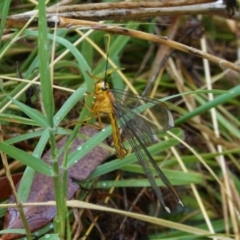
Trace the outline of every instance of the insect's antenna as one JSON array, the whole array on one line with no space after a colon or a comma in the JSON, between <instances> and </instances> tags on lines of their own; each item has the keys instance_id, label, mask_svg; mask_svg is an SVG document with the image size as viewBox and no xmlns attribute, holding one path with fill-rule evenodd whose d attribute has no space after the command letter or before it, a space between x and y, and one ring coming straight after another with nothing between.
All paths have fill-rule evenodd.
<instances>
[{"instance_id":1,"label":"insect's antenna","mask_svg":"<svg viewBox=\"0 0 240 240\"><path fill-rule=\"evenodd\" d=\"M108 62L108 57L110 42L111 38L110 35L107 34L104 36L108 37L108 41L106 51L106 66L105 71L104 84L106 84L107 80L107 76Z\"/></svg>"}]
</instances>

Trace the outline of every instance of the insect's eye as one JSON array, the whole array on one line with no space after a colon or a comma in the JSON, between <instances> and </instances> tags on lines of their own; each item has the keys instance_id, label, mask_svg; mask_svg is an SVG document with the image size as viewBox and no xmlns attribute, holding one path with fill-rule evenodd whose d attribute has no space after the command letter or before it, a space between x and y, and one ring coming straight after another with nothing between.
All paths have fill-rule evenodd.
<instances>
[{"instance_id":1,"label":"insect's eye","mask_svg":"<svg viewBox=\"0 0 240 240\"><path fill-rule=\"evenodd\" d=\"M102 87L102 90L105 91L108 89L108 85L106 84L105 83Z\"/></svg>"}]
</instances>

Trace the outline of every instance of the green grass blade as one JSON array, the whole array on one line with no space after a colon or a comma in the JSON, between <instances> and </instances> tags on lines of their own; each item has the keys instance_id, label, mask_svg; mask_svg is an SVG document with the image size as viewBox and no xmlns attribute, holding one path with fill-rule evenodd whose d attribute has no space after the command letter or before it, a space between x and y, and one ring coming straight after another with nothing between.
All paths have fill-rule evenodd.
<instances>
[{"instance_id":1,"label":"green grass blade","mask_svg":"<svg viewBox=\"0 0 240 240\"><path fill-rule=\"evenodd\" d=\"M58 125L67 114L73 107L76 103L84 97L84 93L86 92L86 88L84 87L80 87L69 97L61 108L56 114L54 117L54 124L57 125Z\"/></svg>"},{"instance_id":2,"label":"green grass blade","mask_svg":"<svg viewBox=\"0 0 240 240\"><path fill-rule=\"evenodd\" d=\"M230 90L230 93L226 93L216 97L212 101L208 102L205 104L200 106L194 110L186 114L175 121L175 124L176 126L182 123L187 121L195 116L199 115L207 111L212 108L224 103L240 95L240 85L239 85L234 88Z\"/></svg>"},{"instance_id":3,"label":"green grass blade","mask_svg":"<svg viewBox=\"0 0 240 240\"><path fill-rule=\"evenodd\" d=\"M46 235L38 239L41 240L59 240L59 236L56 234L46 234Z\"/></svg>"},{"instance_id":4,"label":"green grass blade","mask_svg":"<svg viewBox=\"0 0 240 240\"><path fill-rule=\"evenodd\" d=\"M1 229L0 234L5 234L9 233L16 234L26 234L26 231L23 229L4 229L6 230L2 230Z\"/></svg>"},{"instance_id":5,"label":"green grass blade","mask_svg":"<svg viewBox=\"0 0 240 240\"><path fill-rule=\"evenodd\" d=\"M37 171L42 173L43 174L48 176L52 176L52 168L48 164L33 156L19 149L9 145L5 143L0 143L0 150L4 152L9 156L15 159L30 167L31 167Z\"/></svg>"},{"instance_id":6,"label":"green grass blade","mask_svg":"<svg viewBox=\"0 0 240 240\"><path fill-rule=\"evenodd\" d=\"M111 126L108 126L108 127L104 129L88 140L81 146L79 146L77 150L71 153L68 157L68 163L67 167L71 167L72 166L84 156L89 152L96 146L98 145L104 140L111 134L112 130Z\"/></svg>"},{"instance_id":7,"label":"green grass blade","mask_svg":"<svg viewBox=\"0 0 240 240\"><path fill-rule=\"evenodd\" d=\"M178 171L162 169L163 172L168 179L171 183L172 185L177 186L181 185L183 186L193 184L201 184L202 182L202 177L200 174L196 173L186 173ZM134 174L131 180L131 178L124 180L115 181L115 180L102 181L98 182L96 187L99 188L104 188L108 189L112 187L149 187L151 186L148 180L149 179L142 178L134 179ZM137 166L136 164L131 164L120 169L122 170L137 173L143 173L141 166ZM156 177L156 182L158 186L165 186L161 179L157 178ZM154 172L154 168L151 168L152 172Z\"/></svg>"},{"instance_id":8,"label":"green grass blade","mask_svg":"<svg viewBox=\"0 0 240 240\"><path fill-rule=\"evenodd\" d=\"M47 119L43 114L36 110L14 99L11 99L15 105L16 105L28 116L36 123L36 125L42 126L43 128L47 128L49 127L49 123Z\"/></svg>"},{"instance_id":9,"label":"green grass blade","mask_svg":"<svg viewBox=\"0 0 240 240\"><path fill-rule=\"evenodd\" d=\"M27 125L34 126L40 126L40 125L36 123L36 122L31 119L26 118L10 114L6 114L2 113L1 115L0 113L0 120L3 121L15 123Z\"/></svg>"},{"instance_id":10,"label":"green grass blade","mask_svg":"<svg viewBox=\"0 0 240 240\"><path fill-rule=\"evenodd\" d=\"M3 1L1 1L0 4L1 10L2 8L1 15L1 19L0 34L0 39L2 39L2 35L4 30L6 21L8 14L9 9L11 2L10 0L5 1L7 0ZM0 41L0 50L1 48L1 42L3 41Z\"/></svg>"},{"instance_id":11,"label":"green grass blade","mask_svg":"<svg viewBox=\"0 0 240 240\"><path fill-rule=\"evenodd\" d=\"M39 2L38 9L39 7L38 29L39 33L38 42L38 46L39 66L40 76L42 101L50 126L53 127L54 102L52 84L50 70L49 55L50 55L48 38L47 31L47 23L46 16L45 3L41 4L41 2Z\"/></svg>"},{"instance_id":12,"label":"green grass blade","mask_svg":"<svg viewBox=\"0 0 240 240\"><path fill-rule=\"evenodd\" d=\"M18 194L19 198L22 202L26 201L30 191L32 182L33 182L35 174L35 170L37 169L34 169L29 166L25 169L25 170L18 189ZM38 143L32 154L34 157L39 158L42 154L48 141L49 137L49 132L48 130L44 130ZM44 163L46 164L45 161Z\"/></svg>"}]
</instances>

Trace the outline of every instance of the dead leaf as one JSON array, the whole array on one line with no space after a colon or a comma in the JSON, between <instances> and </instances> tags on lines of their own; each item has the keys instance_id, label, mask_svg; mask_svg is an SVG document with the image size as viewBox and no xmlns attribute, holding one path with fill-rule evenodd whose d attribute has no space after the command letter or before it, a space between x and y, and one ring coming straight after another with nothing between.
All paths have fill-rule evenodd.
<instances>
[{"instance_id":1,"label":"dead leaf","mask_svg":"<svg viewBox=\"0 0 240 240\"><path fill-rule=\"evenodd\" d=\"M1 177L0 180L0 200L7 199L12 193L11 187L10 187L8 179L5 177ZM22 173L12 174L12 179L15 186L18 183L22 176Z\"/></svg>"}]
</instances>

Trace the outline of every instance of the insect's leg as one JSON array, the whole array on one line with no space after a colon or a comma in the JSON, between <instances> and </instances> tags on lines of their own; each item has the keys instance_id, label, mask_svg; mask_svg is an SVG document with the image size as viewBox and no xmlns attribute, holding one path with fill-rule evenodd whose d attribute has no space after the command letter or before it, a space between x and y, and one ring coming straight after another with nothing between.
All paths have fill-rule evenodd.
<instances>
[{"instance_id":1,"label":"insect's leg","mask_svg":"<svg viewBox=\"0 0 240 240\"><path fill-rule=\"evenodd\" d=\"M88 124L84 122L87 121L91 119L95 116L94 112L91 116L84 120L85 121L81 123L83 124L87 126L96 127L94 125ZM67 125L67 129L68 128L72 126L78 124L76 123L80 123L81 122L74 121L76 122L70 123L72 124Z\"/></svg>"},{"instance_id":2,"label":"insect's leg","mask_svg":"<svg viewBox=\"0 0 240 240\"><path fill-rule=\"evenodd\" d=\"M99 113L99 112L96 111L94 107L93 109L89 110L92 112L91 116L89 116L89 117L85 119L83 124L86 126L89 126L97 129L100 130L102 129L102 122L101 117ZM99 122L98 126L86 123L86 121L91 120L96 114L98 120L98 124Z\"/></svg>"},{"instance_id":3,"label":"insect's leg","mask_svg":"<svg viewBox=\"0 0 240 240\"><path fill-rule=\"evenodd\" d=\"M84 120L84 122L90 120L96 115L94 111L94 109L92 109L86 105L84 105L86 104L80 101L81 104L88 109L91 113L91 115L87 118ZM74 122L72 123L68 125L67 124L67 128L71 126L75 125L80 122ZM84 125L88 125L86 124L84 123ZM90 124L89 125L90 127Z\"/></svg>"},{"instance_id":4,"label":"insect's leg","mask_svg":"<svg viewBox=\"0 0 240 240\"><path fill-rule=\"evenodd\" d=\"M92 115L88 118L84 120L87 121L94 117L94 115L97 115L99 125L95 125L89 124L85 122L83 123L86 127L87 126L94 128L98 130L101 130L102 128L102 123L100 115L97 113Z\"/></svg>"},{"instance_id":5,"label":"insect's leg","mask_svg":"<svg viewBox=\"0 0 240 240\"><path fill-rule=\"evenodd\" d=\"M92 118L93 118L93 116L97 114L94 113L94 109L92 109L86 105L84 103L84 106L93 114L91 116L84 120L84 121L89 120ZM88 118L89 118L89 119L88 120Z\"/></svg>"},{"instance_id":6,"label":"insect's leg","mask_svg":"<svg viewBox=\"0 0 240 240\"><path fill-rule=\"evenodd\" d=\"M82 123L85 125L83 126L88 126L92 128L94 128L98 130L101 130L101 128L99 128L99 126L94 125L86 123Z\"/></svg>"},{"instance_id":7,"label":"insect's leg","mask_svg":"<svg viewBox=\"0 0 240 240\"><path fill-rule=\"evenodd\" d=\"M99 130L102 130L102 122L101 117L98 111L96 114L97 115L98 123Z\"/></svg>"},{"instance_id":8,"label":"insect's leg","mask_svg":"<svg viewBox=\"0 0 240 240\"><path fill-rule=\"evenodd\" d=\"M102 128L102 126L100 125L96 126L96 125L86 123L86 121L91 120L96 114L97 113L92 113L92 115L84 120L85 121L81 123L85 126L88 126L94 128L98 130L101 130ZM72 126L78 123L76 122L70 124L66 127L68 127Z\"/></svg>"},{"instance_id":9,"label":"insect's leg","mask_svg":"<svg viewBox=\"0 0 240 240\"><path fill-rule=\"evenodd\" d=\"M84 122L91 120L96 114L93 112L92 113L88 118L84 119Z\"/></svg>"}]
</instances>

